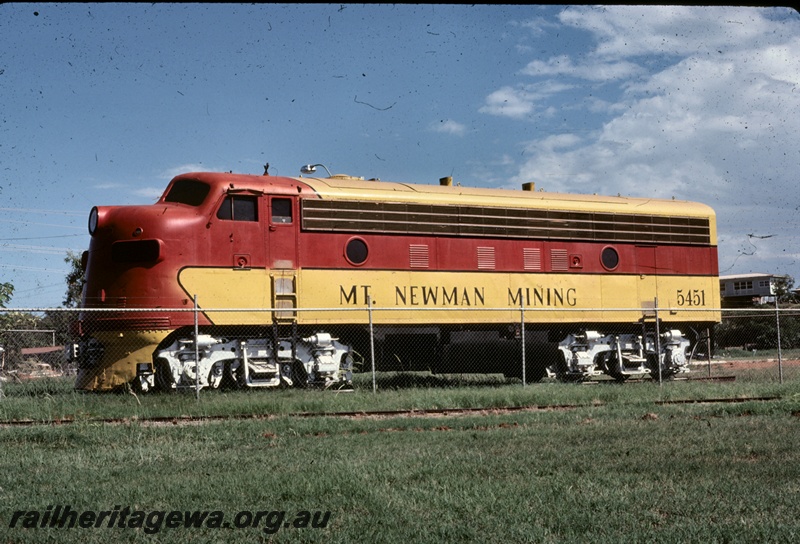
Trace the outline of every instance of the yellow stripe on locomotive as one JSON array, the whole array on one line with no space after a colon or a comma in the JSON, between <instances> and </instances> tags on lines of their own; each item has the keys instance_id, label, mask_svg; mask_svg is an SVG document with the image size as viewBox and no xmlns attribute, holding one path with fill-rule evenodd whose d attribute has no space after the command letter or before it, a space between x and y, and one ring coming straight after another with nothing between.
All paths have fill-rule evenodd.
<instances>
[{"instance_id":1,"label":"yellow stripe on locomotive","mask_svg":"<svg viewBox=\"0 0 800 544\"><path fill-rule=\"evenodd\" d=\"M719 287L714 276L577 275L571 274L472 273L362 270L300 270L283 272L292 279L295 295L284 309L300 308L295 317L299 325L317 325L332 322L362 324L368 323L367 305L374 307L373 321L379 324L472 324L517 322L521 307L529 312L527 323L620 322L637 322L644 312L650 313L658 298L659 307L667 309L660 317L665 322L714 322L720 320ZM274 271L255 270L240 272L221 269L187 268L180 273L180 282L187 293L203 293L202 309L213 324L263 324L269 317L263 309L272 307L270 286L274 281ZM259 287L252 298L241 297L241 290L232 288L243 284ZM259 309L252 312L226 312L213 309Z\"/></svg>"}]
</instances>

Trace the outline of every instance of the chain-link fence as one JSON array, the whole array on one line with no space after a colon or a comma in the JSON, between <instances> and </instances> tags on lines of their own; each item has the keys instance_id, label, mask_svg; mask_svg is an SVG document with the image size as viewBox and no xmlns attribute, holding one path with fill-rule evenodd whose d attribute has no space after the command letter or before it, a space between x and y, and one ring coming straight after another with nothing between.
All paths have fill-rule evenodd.
<instances>
[{"instance_id":1,"label":"chain-link fence","mask_svg":"<svg viewBox=\"0 0 800 544\"><path fill-rule=\"evenodd\" d=\"M727 374L737 376L737 380L746 379L773 381L793 380L800 377L800 307L782 308L776 306L771 308L767 307L731 309L722 311L722 321L713 328L713 348L709 375Z\"/></svg>"},{"instance_id":2,"label":"chain-link fence","mask_svg":"<svg viewBox=\"0 0 800 544\"><path fill-rule=\"evenodd\" d=\"M770 381L792 380L800 376L800 308L753 308L719 311L721 323L694 322L686 309L615 309L563 311L536 309L477 309L401 310L368 307L344 311L336 309L131 309L77 310L55 309L0 309L1 374L4 393L34 390L54 381L87 391L112 391L130 387L139 392L175 391L204 392L219 389L253 389L302 388L379 390L412 387L442 387L517 384L527 386L543 381L579 382L594 381L660 380L731 377Z\"/></svg>"}]
</instances>

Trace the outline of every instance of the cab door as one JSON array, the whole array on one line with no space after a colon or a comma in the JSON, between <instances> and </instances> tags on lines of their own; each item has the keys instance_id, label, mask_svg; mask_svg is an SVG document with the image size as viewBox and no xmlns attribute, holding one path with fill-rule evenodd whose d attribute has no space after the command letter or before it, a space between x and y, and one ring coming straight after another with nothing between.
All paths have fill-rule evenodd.
<instances>
[{"instance_id":1,"label":"cab door","mask_svg":"<svg viewBox=\"0 0 800 544\"><path fill-rule=\"evenodd\" d=\"M639 274L638 287L639 302L642 308L653 308L655 304L655 300L658 296L658 265L656 255L656 246L651 246L637 245L635 249L636 251L636 269ZM659 301L660 305L667 301Z\"/></svg>"},{"instance_id":2,"label":"cab door","mask_svg":"<svg viewBox=\"0 0 800 544\"><path fill-rule=\"evenodd\" d=\"M267 201L268 211L267 233L266 237L267 243L268 263L272 294L273 322L277 324L291 324L296 322L297 316L294 310L297 306L297 276L296 271L298 251L297 244L297 199L284 196L270 196Z\"/></svg>"},{"instance_id":3,"label":"cab door","mask_svg":"<svg viewBox=\"0 0 800 544\"><path fill-rule=\"evenodd\" d=\"M298 252L297 243L297 199L292 197L275 195L268 198L268 218L266 239L267 243L268 265L270 269L296 269Z\"/></svg>"},{"instance_id":4,"label":"cab door","mask_svg":"<svg viewBox=\"0 0 800 544\"><path fill-rule=\"evenodd\" d=\"M247 270L263 261L263 243L258 211L260 197L252 194L228 192L221 201L218 207L214 218L209 221L209 261L216 263L218 259L226 259L234 270Z\"/></svg>"}]
</instances>

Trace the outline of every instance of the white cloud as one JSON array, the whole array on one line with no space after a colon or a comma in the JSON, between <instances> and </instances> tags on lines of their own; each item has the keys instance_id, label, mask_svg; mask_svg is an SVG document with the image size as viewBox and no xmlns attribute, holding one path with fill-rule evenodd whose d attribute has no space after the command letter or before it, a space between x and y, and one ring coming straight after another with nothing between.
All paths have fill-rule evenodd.
<instances>
[{"instance_id":1,"label":"white cloud","mask_svg":"<svg viewBox=\"0 0 800 544\"><path fill-rule=\"evenodd\" d=\"M164 192L165 187L144 187L132 191L132 194L136 196L153 200L158 200Z\"/></svg>"},{"instance_id":2,"label":"white cloud","mask_svg":"<svg viewBox=\"0 0 800 544\"><path fill-rule=\"evenodd\" d=\"M486 105L480 108L478 112L518 119L522 119L532 114L538 105L543 103L553 95L572 89L571 85L553 81L547 81L539 83L522 85L516 87L506 86L491 93L486 99Z\"/></svg>"},{"instance_id":3,"label":"white cloud","mask_svg":"<svg viewBox=\"0 0 800 544\"><path fill-rule=\"evenodd\" d=\"M592 109L608 115L595 132L552 136L526 142L526 159L513 179L514 184L531 180L547 190L584 193L616 194L697 200L709 204L717 211L720 240L720 269L730 273L755 270L790 274L799 278L797 219L800 215L800 195L797 190L800 155L795 138L800 132L800 44L797 18L793 18L794 31L776 32L775 27L790 23L769 21L758 9L715 10L711 8L663 7L653 17L650 8L617 7L600 9L586 8L565 10L561 21L593 32L597 46L584 57L598 59L597 67L620 67L605 73L610 77L637 77L625 83L623 93L615 98L593 97ZM522 75L556 77L569 76L593 80L604 70L589 71L590 62L577 66L569 55L529 63ZM533 110L534 102L523 83L516 87L507 86L489 96L516 98L511 111ZM645 75L623 59L656 54L661 60L651 65L660 67ZM484 112L513 116L499 109ZM749 234L772 236L766 239L754 238Z\"/></svg>"},{"instance_id":4,"label":"white cloud","mask_svg":"<svg viewBox=\"0 0 800 544\"><path fill-rule=\"evenodd\" d=\"M216 171L209 167L195 163L189 163L169 168L161 172L158 176L170 180L177 175L189 172L193 172Z\"/></svg>"},{"instance_id":5,"label":"white cloud","mask_svg":"<svg viewBox=\"0 0 800 544\"><path fill-rule=\"evenodd\" d=\"M592 55L599 58L627 58L631 56L658 55L692 55L723 52L739 49L747 49L757 43L774 30L775 24L764 17L764 10L734 7L649 6L616 6L607 8L587 7L569 8L561 12L559 18L564 24L593 33L597 45Z\"/></svg>"},{"instance_id":6,"label":"white cloud","mask_svg":"<svg viewBox=\"0 0 800 544\"><path fill-rule=\"evenodd\" d=\"M557 24L550 20L543 17L535 17L535 18L524 21L520 23L513 23L527 29L535 36L540 36L544 34L546 30L557 27Z\"/></svg>"},{"instance_id":7,"label":"white cloud","mask_svg":"<svg viewBox=\"0 0 800 544\"><path fill-rule=\"evenodd\" d=\"M432 123L431 122L430 129L437 132L461 136L466 133L466 126L453 120L448 119Z\"/></svg>"},{"instance_id":8,"label":"white cloud","mask_svg":"<svg viewBox=\"0 0 800 544\"><path fill-rule=\"evenodd\" d=\"M527 92L507 86L491 93L486 99L486 105L478 109L482 113L488 113L494 115L516 118L524 117L532 112L534 107L533 101Z\"/></svg>"},{"instance_id":9,"label":"white cloud","mask_svg":"<svg viewBox=\"0 0 800 544\"><path fill-rule=\"evenodd\" d=\"M520 72L524 75L535 76L569 76L594 81L606 81L632 77L642 72L642 68L632 62L589 62L576 66L567 55L552 57L547 61L533 60Z\"/></svg>"}]
</instances>

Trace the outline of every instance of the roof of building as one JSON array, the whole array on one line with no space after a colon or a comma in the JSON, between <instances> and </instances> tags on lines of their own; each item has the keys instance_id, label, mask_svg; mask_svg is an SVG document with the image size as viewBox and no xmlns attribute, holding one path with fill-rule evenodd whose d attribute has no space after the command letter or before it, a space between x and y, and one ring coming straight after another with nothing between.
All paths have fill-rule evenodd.
<instances>
[{"instance_id":1,"label":"roof of building","mask_svg":"<svg viewBox=\"0 0 800 544\"><path fill-rule=\"evenodd\" d=\"M23 355L37 355L56 352L60 352L64 350L64 346L48 346L46 347L23 348L19 351Z\"/></svg>"},{"instance_id":2,"label":"roof of building","mask_svg":"<svg viewBox=\"0 0 800 544\"><path fill-rule=\"evenodd\" d=\"M719 276L720 281L730 280L734 280L752 278L782 278L787 276L779 274L757 273L748 273L747 274L723 275Z\"/></svg>"}]
</instances>

